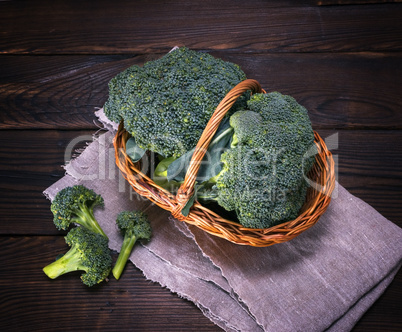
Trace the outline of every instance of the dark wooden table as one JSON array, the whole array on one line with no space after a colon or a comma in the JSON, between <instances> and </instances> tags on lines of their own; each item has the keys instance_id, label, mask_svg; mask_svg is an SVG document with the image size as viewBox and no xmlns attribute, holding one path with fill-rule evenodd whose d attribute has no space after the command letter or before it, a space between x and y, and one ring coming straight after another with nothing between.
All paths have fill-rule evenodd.
<instances>
[{"instance_id":1,"label":"dark wooden table","mask_svg":"<svg viewBox=\"0 0 402 332\"><path fill-rule=\"evenodd\" d=\"M220 331L193 304L146 280L138 269L130 264L120 282L111 279L108 283L89 289L73 274L52 282L43 274L42 267L66 248L62 234L53 227L49 202L41 192L64 175L65 150L71 140L81 135L94 133L98 129L93 110L104 104L108 93L107 82L126 67L159 57L176 45L185 45L239 64L250 78L257 79L267 91L275 90L292 95L309 110L314 127L324 138L338 132L340 145L332 151L338 158L339 180L347 189L370 204L391 221L402 227L402 4L391 3L341 6L317 6L314 1L289 0L281 1L171 1L74 1L0 1L0 218L1 263L0 268L0 329L4 331L105 330L164 331ZM393 283L357 324L353 331L402 331L402 275L400 271Z\"/></svg>"}]
</instances>

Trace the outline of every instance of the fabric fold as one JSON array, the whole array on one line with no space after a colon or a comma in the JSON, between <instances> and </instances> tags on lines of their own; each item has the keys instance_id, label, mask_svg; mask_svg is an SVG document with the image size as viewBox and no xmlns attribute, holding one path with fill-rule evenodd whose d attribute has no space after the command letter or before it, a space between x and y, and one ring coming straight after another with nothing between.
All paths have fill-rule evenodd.
<instances>
[{"instance_id":1,"label":"fabric fold","mask_svg":"<svg viewBox=\"0 0 402 332\"><path fill-rule=\"evenodd\" d=\"M265 248L242 247L209 235L194 226L189 227L193 234L198 245L208 258L221 269L222 273L238 296L248 307L259 323L268 331L274 331L276 326L281 326L281 331L321 331L328 328L354 306L364 295L369 293L382 280L387 278L395 268L401 264L402 250L402 233L400 228L387 220L365 203L353 196L340 186L338 198L332 202L327 212L315 226L291 241ZM262 301L271 305L269 312L261 305Z\"/></svg>"}]
</instances>

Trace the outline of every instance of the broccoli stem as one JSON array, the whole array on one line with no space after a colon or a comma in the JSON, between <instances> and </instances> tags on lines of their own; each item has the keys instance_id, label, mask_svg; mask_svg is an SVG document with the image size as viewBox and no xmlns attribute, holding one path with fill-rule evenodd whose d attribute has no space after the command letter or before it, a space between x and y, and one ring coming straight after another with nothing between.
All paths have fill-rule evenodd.
<instances>
[{"instance_id":1,"label":"broccoli stem","mask_svg":"<svg viewBox=\"0 0 402 332\"><path fill-rule=\"evenodd\" d=\"M154 171L153 180L159 185L163 187L166 183L173 182L167 180L169 166L178 159L183 159L180 165L187 170L188 165L194 152L194 149L189 151L184 155L178 158L174 157L165 158L160 161ZM217 145L223 140L233 135L233 128L229 126L229 127L215 135L209 145L207 153L216 153L222 154L224 151L224 147ZM216 183L216 177L208 180L209 183ZM180 184L184 179L184 174L181 182L180 180L174 181ZM200 167L206 167L205 166Z\"/></svg>"},{"instance_id":2,"label":"broccoli stem","mask_svg":"<svg viewBox=\"0 0 402 332\"><path fill-rule=\"evenodd\" d=\"M80 255L77 249L73 246L66 254L52 263L43 268L44 273L50 278L54 279L66 273L81 270L85 271L87 269L81 264Z\"/></svg>"},{"instance_id":3,"label":"broccoli stem","mask_svg":"<svg viewBox=\"0 0 402 332\"><path fill-rule=\"evenodd\" d=\"M203 193L205 194L198 194L197 196L197 200L200 200L205 202L212 201L216 201L218 200L218 196L216 194L212 195L208 194Z\"/></svg>"},{"instance_id":4,"label":"broccoli stem","mask_svg":"<svg viewBox=\"0 0 402 332\"><path fill-rule=\"evenodd\" d=\"M233 131L233 129L232 127L228 127L228 128L221 132L218 136L214 137L212 141L210 142L210 146L212 146L216 144L221 140L227 136L230 135L232 135Z\"/></svg>"},{"instance_id":5,"label":"broccoli stem","mask_svg":"<svg viewBox=\"0 0 402 332\"><path fill-rule=\"evenodd\" d=\"M169 166L176 158L174 157L168 157L170 158L165 158L159 162L154 172L154 178L160 178L164 181L167 177L167 170Z\"/></svg>"},{"instance_id":6,"label":"broccoli stem","mask_svg":"<svg viewBox=\"0 0 402 332\"><path fill-rule=\"evenodd\" d=\"M108 238L94 216L93 209L92 207L88 207L84 204L80 204L80 210L75 211L76 216L77 216L73 221L94 232L102 235L107 238Z\"/></svg>"},{"instance_id":7,"label":"broccoli stem","mask_svg":"<svg viewBox=\"0 0 402 332\"><path fill-rule=\"evenodd\" d=\"M215 177L210 179L210 180L199 185L197 189L197 194L196 199L199 200L206 202L211 201L217 201L218 197L218 194L216 190L214 190L213 186L216 182L216 178L220 175L219 174Z\"/></svg>"},{"instance_id":8,"label":"broccoli stem","mask_svg":"<svg viewBox=\"0 0 402 332\"><path fill-rule=\"evenodd\" d=\"M124 238L120 253L119 254L118 258L115 265L114 266L112 272L114 277L118 280L120 277L128 260L134 246L137 240L137 236L129 235L127 234Z\"/></svg>"}]
</instances>

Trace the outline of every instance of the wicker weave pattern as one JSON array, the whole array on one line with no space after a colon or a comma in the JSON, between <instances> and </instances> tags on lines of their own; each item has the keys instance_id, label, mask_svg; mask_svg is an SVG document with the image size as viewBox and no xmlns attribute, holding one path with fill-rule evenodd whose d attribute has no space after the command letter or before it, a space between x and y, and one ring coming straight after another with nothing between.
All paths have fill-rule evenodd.
<instances>
[{"instance_id":1,"label":"wicker weave pattern","mask_svg":"<svg viewBox=\"0 0 402 332\"><path fill-rule=\"evenodd\" d=\"M324 142L315 131L315 142L318 151L315 164L309 174L309 178L316 184L308 189L306 201L298 217L294 220L283 223L267 229L256 229L246 228L238 223L225 219L196 201L187 217L182 215L181 211L193 193L196 177L202 160L210 142L224 116L234 103L245 91L250 90L254 93L265 92L257 81L249 79L240 83L229 92L217 107L198 142L185 178L176 196L157 185L145 174L140 171L141 167L138 163L134 164L126 153L126 143L130 136L125 130L121 123L114 140L116 163L125 178L136 192L162 208L171 212L176 219L192 224L209 233L237 244L263 247L287 241L295 237L316 223L327 208L330 202L330 197L335 185L334 161Z\"/></svg>"}]
</instances>

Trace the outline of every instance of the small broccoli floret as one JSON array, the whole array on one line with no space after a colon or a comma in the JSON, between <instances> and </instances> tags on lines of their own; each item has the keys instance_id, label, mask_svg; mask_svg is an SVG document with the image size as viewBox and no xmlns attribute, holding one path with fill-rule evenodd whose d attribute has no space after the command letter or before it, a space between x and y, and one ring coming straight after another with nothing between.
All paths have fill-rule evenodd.
<instances>
[{"instance_id":1,"label":"small broccoli floret","mask_svg":"<svg viewBox=\"0 0 402 332\"><path fill-rule=\"evenodd\" d=\"M71 247L69 251L60 258L43 268L44 273L50 278L54 279L64 274L75 271L86 271L81 276L82 282L88 286L92 286L106 279L110 272L112 264L112 259L110 251L108 247L108 240L103 236L81 227L77 227L70 230L65 239L66 243Z\"/></svg>"},{"instance_id":2,"label":"small broccoli floret","mask_svg":"<svg viewBox=\"0 0 402 332\"><path fill-rule=\"evenodd\" d=\"M114 77L109 84L109 97L104 106L104 111L108 118L116 122L124 121L124 127L135 139L138 146L144 150L150 150L167 158L172 156L176 158L195 147L207 123L218 104L232 88L247 77L238 65L214 57L206 53L197 52L183 47L171 52L159 59L145 63L143 67L133 66ZM233 109L245 105L246 95L239 100Z\"/></svg>"},{"instance_id":3,"label":"small broccoli floret","mask_svg":"<svg viewBox=\"0 0 402 332\"><path fill-rule=\"evenodd\" d=\"M89 189L82 185L74 185L76 186L67 187L58 192L52 202L51 207L54 217L53 222L58 229L67 230L74 222L94 232L102 235L107 238L107 237L95 218L93 213L94 207L98 206L103 207L104 205L104 201L102 197L94 192L93 190Z\"/></svg>"},{"instance_id":4,"label":"small broccoli floret","mask_svg":"<svg viewBox=\"0 0 402 332\"><path fill-rule=\"evenodd\" d=\"M117 216L116 223L119 229L122 233L124 237L123 243L117 261L113 268L112 272L115 278L119 279L122 273L130 255L135 244L139 240L150 240L152 234L152 230L149 222L147 216L143 213L139 211L123 211Z\"/></svg>"},{"instance_id":5,"label":"small broccoli floret","mask_svg":"<svg viewBox=\"0 0 402 332\"><path fill-rule=\"evenodd\" d=\"M314 135L306 109L300 105L291 97L275 92L267 94L254 94L248 103L249 110L236 112L230 119L230 123L234 130L231 148L222 154L221 159L224 165L222 171L216 179L217 199L218 204L230 211L234 210L241 224L247 227L256 228L266 228L296 218L300 209L304 203L307 187L305 176L314 163L314 156L306 155L314 145Z\"/></svg>"}]
</instances>

